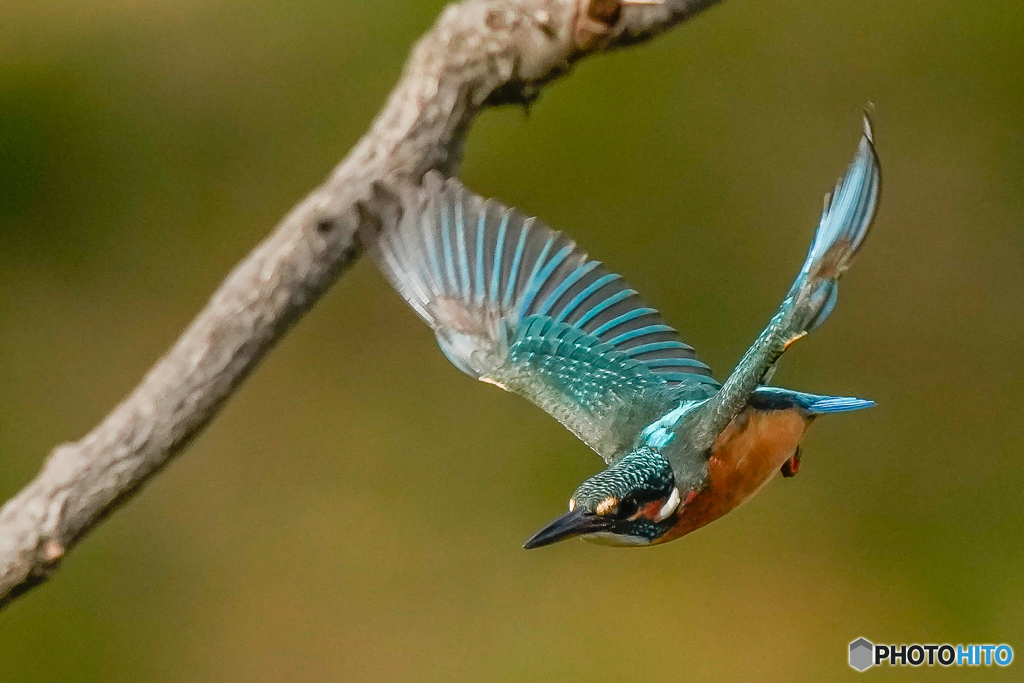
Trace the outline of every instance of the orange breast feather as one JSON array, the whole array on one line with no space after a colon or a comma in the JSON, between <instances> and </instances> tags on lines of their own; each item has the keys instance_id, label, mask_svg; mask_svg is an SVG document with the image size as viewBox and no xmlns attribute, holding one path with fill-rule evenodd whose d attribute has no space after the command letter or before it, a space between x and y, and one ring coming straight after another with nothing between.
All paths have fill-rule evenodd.
<instances>
[{"instance_id":1,"label":"orange breast feather","mask_svg":"<svg viewBox=\"0 0 1024 683\"><path fill-rule=\"evenodd\" d=\"M731 422L714 443L708 466L708 481L705 487L687 503L680 513L677 525L659 540L664 541L672 540L704 526L732 510L755 493L775 475L789 458L793 456L803 437L810 420L796 410L761 412L748 408Z\"/></svg>"}]
</instances>

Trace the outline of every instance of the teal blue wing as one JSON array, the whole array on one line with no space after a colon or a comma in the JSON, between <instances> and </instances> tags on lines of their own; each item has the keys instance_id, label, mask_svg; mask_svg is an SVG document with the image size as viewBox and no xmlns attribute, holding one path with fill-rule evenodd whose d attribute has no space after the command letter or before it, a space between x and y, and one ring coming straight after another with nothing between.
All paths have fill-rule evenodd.
<instances>
[{"instance_id":1,"label":"teal blue wing","mask_svg":"<svg viewBox=\"0 0 1024 683\"><path fill-rule=\"evenodd\" d=\"M848 269L867 235L877 212L881 189L881 170L870 119L865 114L863 134L853 161L826 200L818 228L802 268L778 312L741 360L720 391L703 407L704 415L699 428L692 431L696 446L703 449L709 446L722 430L743 407L790 344L820 326L834 309L838 292L838 280Z\"/></svg>"},{"instance_id":2,"label":"teal blue wing","mask_svg":"<svg viewBox=\"0 0 1024 683\"><path fill-rule=\"evenodd\" d=\"M571 239L533 218L469 192L457 180L449 180L432 191L424 209L381 237L375 253L381 269L411 307L431 326L445 355L464 373L522 395L549 413L609 462L630 448L639 430L680 401L706 399L719 388L709 369L671 327L615 274L587 256Z\"/></svg>"}]
</instances>

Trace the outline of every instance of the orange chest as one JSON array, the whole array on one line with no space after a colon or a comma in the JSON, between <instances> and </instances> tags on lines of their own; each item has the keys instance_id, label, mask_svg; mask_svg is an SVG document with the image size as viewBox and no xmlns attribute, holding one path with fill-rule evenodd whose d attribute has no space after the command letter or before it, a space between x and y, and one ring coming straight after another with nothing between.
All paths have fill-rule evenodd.
<instances>
[{"instance_id":1,"label":"orange chest","mask_svg":"<svg viewBox=\"0 0 1024 683\"><path fill-rule=\"evenodd\" d=\"M810 421L796 410L761 412L748 408L733 420L715 441L708 464L707 482L704 488L685 505L679 514L677 525L660 540L672 540L704 526L727 513L748 499L770 480L796 451Z\"/></svg>"}]
</instances>

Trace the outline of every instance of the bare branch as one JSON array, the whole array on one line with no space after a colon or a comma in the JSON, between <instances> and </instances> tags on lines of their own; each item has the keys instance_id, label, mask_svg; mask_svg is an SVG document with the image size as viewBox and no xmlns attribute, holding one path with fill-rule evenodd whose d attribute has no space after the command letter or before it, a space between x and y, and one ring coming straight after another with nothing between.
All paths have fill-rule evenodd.
<instances>
[{"instance_id":1,"label":"bare branch","mask_svg":"<svg viewBox=\"0 0 1024 683\"><path fill-rule=\"evenodd\" d=\"M572 63L585 55L645 40L718 1L708 0L466 0L449 7L413 50L401 79L369 131L324 183L302 200L263 242L238 265L166 355L158 361L133 392L81 441L56 447L35 479L0 510L0 607L49 577L72 546L172 460L213 417L270 348L357 258L376 233L396 223L409 200L418 198L422 176L432 169L454 174L470 124L483 107L532 100L543 84L567 72Z\"/></svg>"}]
</instances>

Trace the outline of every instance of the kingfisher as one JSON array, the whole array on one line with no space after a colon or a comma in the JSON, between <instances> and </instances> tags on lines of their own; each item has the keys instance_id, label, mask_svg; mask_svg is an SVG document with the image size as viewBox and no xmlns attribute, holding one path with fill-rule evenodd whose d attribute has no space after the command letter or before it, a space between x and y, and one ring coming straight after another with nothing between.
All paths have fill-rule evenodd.
<instances>
[{"instance_id":1,"label":"kingfisher","mask_svg":"<svg viewBox=\"0 0 1024 683\"><path fill-rule=\"evenodd\" d=\"M581 484L569 500L568 511L526 541L524 548L536 548L574 537L619 546L649 546L677 539L725 515L752 496L778 472L791 477L800 469L800 442L815 417L872 407L872 400L811 394L767 385L777 361L789 345L822 324L836 304L839 277L849 268L874 219L880 195L880 169L870 119L865 114L863 135L848 171L825 197L824 210L807 256L780 308L723 384L715 380L710 369L665 321L614 273L582 251L573 240L532 217L467 190L457 179L428 174L417 210L407 211L398 225L380 236L373 252L382 272L419 316L430 325L445 356L463 373L527 398L561 423L605 460L607 467Z\"/></svg>"}]
</instances>

